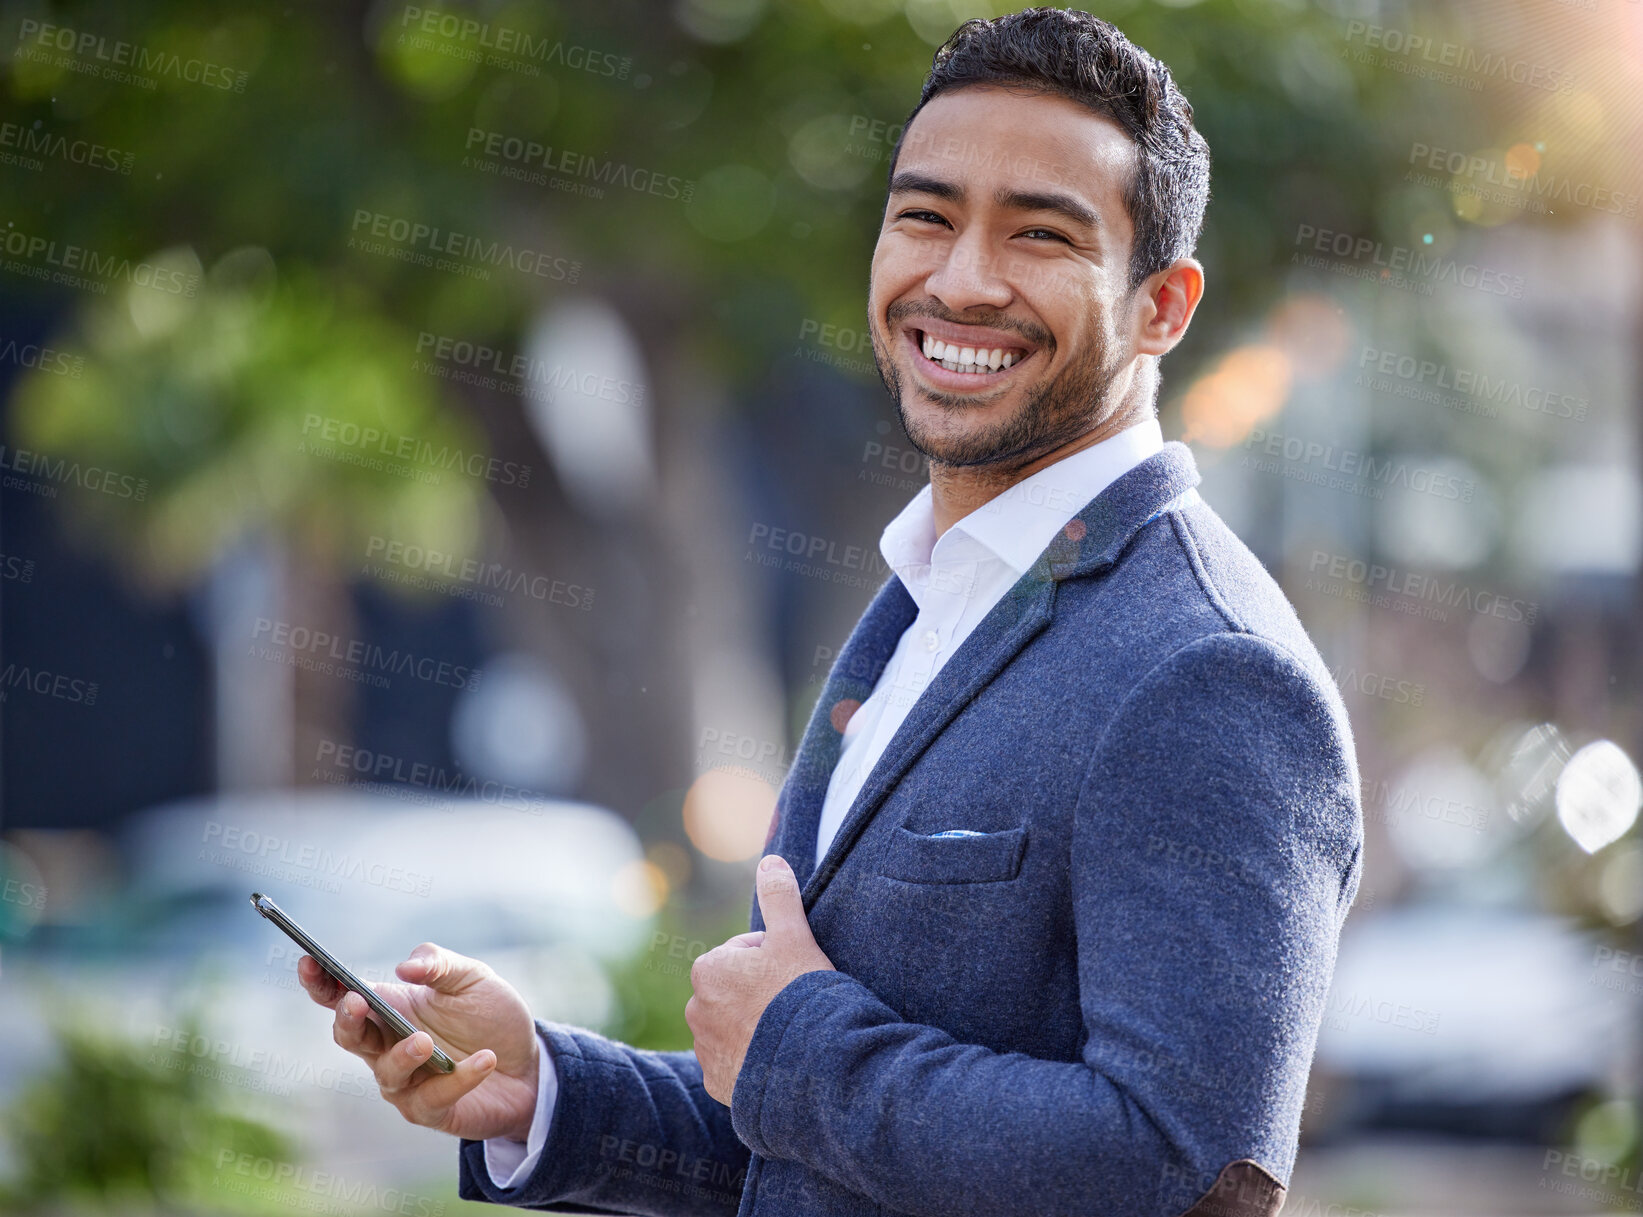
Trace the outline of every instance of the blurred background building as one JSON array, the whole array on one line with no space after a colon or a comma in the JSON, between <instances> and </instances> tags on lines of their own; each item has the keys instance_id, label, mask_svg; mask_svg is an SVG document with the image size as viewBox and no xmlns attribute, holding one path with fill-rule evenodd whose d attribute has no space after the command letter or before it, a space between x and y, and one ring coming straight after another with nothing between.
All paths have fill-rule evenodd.
<instances>
[{"instance_id":1,"label":"blurred background building","mask_svg":"<svg viewBox=\"0 0 1643 1217\"><path fill-rule=\"evenodd\" d=\"M454 1145L399 1121L295 986L295 958L244 903L260 887L371 976L426 938L490 960L541 1013L649 1047L685 1048L689 959L745 926L750 877L783 776L834 652L886 574L878 532L927 478L875 374L863 303L890 153L936 47L962 19L1009 8L964 0L532 0L264 5L0 3L0 1032L0 1176L17 1211L285 1212L330 1171L332 1211L376 1211L390 1188L422 1212L457 1210ZM1643 5L1636 0L1115 0L1089 6L1172 67L1214 152L1213 196L1200 252L1209 286L1187 342L1164 363L1161 419L1204 469L1203 492L1281 581L1335 672L1354 722L1364 787L1366 867L1322 1033L1290 1204L1298 1212L1593 1214L1642 1210L1643 918L1639 407L1643 400Z\"/></svg>"}]
</instances>

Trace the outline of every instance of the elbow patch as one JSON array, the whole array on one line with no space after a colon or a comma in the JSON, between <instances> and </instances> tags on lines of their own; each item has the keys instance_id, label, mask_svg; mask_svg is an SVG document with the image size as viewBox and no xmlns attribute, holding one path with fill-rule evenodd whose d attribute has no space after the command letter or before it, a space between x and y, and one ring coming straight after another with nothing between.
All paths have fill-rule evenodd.
<instances>
[{"instance_id":1,"label":"elbow patch","mask_svg":"<svg viewBox=\"0 0 1643 1217\"><path fill-rule=\"evenodd\" d=\"M1224 1167L1208 1190L1181 1217L1276 1217L1283 1205L1287 1189L1255 1161L1247 1158L1235 1161Z\"/></svg>"}]
</instances>

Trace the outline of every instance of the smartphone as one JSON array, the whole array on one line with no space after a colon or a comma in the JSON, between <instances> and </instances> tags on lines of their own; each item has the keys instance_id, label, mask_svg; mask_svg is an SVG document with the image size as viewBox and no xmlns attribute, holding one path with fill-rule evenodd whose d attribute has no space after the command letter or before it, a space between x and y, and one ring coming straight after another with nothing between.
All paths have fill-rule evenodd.
<instances>
[{"instance_id":1,"label":"smartphone","mask_svg":"<svg viewBox=\"0 0 1643 1217\"><path fill-rule=\"evenodd\" d=\"M386 1032L396 1041L413 1035L418 1031L400 1013L382 999L369 984L363 982L314 940L268 897L253 891L249 899L258 913L278 927L308 954L312 956L327 973L346 989L360 994L385 1025ZM435 1044L431 1058L424 1065L445 1073L453 1072L456 1064Z\"/></svg>"}]
</instances>

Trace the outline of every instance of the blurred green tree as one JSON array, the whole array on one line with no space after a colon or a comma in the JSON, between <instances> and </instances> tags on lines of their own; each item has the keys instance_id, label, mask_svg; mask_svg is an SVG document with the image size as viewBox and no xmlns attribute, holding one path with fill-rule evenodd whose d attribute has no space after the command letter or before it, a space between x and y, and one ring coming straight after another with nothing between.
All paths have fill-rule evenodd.
<instances>
[{"instance_id":1,"label":"blurred green tree","mask_svg":"<svg viewBox=\"0 0 1643 1217\"><path fill-rule=\"evenodd\" d=\"M888 155L937 44L964 18L1014 7L954 0L684 0L663 21L641 0L571 6L518 0L477 9L386 2L227 11L199 0L88 0L57 19L63 29L219 67L224 89L158 71L150 88L103 76L94 57L65 52L25 22L4 71L14 120L39 134L96 138L113 170L71 165L0 179L0 196L14 233L158 268L152 278L46 298L62 312L59 346L84 374L26 376L12 408L12 441L57 461L97 462L144 486L143 499L73 495L81 531L148 587L186 588L237 545L266 545L283 572L287 619L336 636L348 635L346 581L361 537L384 524L461 557L482 556L475 482L367 465L368 445L310 442L331 435L415 436L438 453L520 442L517 401L436 377L416 357L428 335L518 351L535 313L565 292L603 293L625 311L653 368L693 367L718 380L730 396L752 401L807 320L862 328L865 272L882 211ZM1203 0L1189 10L1117 0L1095 7L1172 66L1215 153L1215 195L1201 253L1212 270L1209 303L1170 370L1172 381L1260 317L1278 293L1298 207L1311 224L1372 232L1384 217L1404 133L1387 119L1404 81L1345 60L1340 20L1298 0ZM347 686L294 673L298 717L329 738L345 738ZM656 378L659 428L688 426L689 394L671 398L665 374ZM546 262L497 261L476 249L537 253Z\"/></svg>"},{"instance_id":2,"label":"blurred green tree","mask_svg":"<svg viewBox=\"0 0 1643 1217\"><path fill-rule=\"evenodd\" d=\"M83 1027L71 1025L58 1028L57 1060L26 1085L4 1115L4 1129L18 1172L0 1187L0 1208L13 1213L92 1211L125 1215L156 1211L252 1211L279 1206L248 1205L213 1185L222 1179L220 1163L224 1155L274 1161L291 1161L293 1147L281 1133L229 1109L226 1084L186 1053L160 1052Z\"/></svg>"}]
</instances>

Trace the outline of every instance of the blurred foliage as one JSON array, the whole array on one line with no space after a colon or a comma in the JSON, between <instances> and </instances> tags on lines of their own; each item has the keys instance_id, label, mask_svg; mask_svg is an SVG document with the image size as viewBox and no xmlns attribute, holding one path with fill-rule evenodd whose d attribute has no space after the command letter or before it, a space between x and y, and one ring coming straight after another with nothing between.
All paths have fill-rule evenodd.
<instances>
[{"instance_id":1,"label":"blurred foliage","mask_svg":"<svg viewBox=\"0 0 1643 1217\"><path fill-rule=\"evenodd\" d=\"M641 1048L662 1051L691 1050L694 1038L684 1018L684 1008L693 991L689 975L696 956L749 929L748 908L740 902L728 912L711 908L682 909L676 902L666 905L659 913L648 948L611 971L610 979L618 1000L618 1019L606 1032L611 1037Z\"/></svg>"},{"instance_id":2,"label":"blurred foliage","mask_svg":"<svg viewBox=\"0 0 1643 1217\"><path fill-rule=\"evenodd\" d=\"M299 267L278 282L265 250L243 249L220 258L197 297L189 301L138 285L88 310L82 320L84 371L80 377L46 375L25 381L14 404L18 443L114 471L142 470L130 493L85 494L78 523L131 557L133 571L150 583L187 585L236 542L270 530L312 558L359 553L366 538L398 526L448 552L472 543L478 528L474 480L442 466L485 447L476 429L463 415L443 409L429 379L388 354L411 341L373 303L346 285L322 286ZM381 464L405 472L383 475Z\"/></svg>"},{"instance_id":3,"label":"blurred foliage","mask_svg":"<svg viewBox=\"0 0 1643 1217\"><path fill-rule=\"evenodd\" d=\"M57 1030L57 1060L22 1089L4 1115L4 1130L20 1173L0 1187L0 1208L14 1213L82 1211L134 1214L161 1208L171 1211L279 1211L283 1205L249 1203L218 1186L224 1155L277 1162L292 1161L292 1147L282 1134L230 1110L226 1085L207 1064L184 1053L150 1047L75 1024Z\"/></svg>"},{"instance_id":4,"label":"blurred foliage","mask_svg":"<svg viewBox=\"0 0 1643 1217\"><path fill-rule=\"evenodd\" d=\"M1637 1098L1606 1098L1593 1095L1576 1106L1567 1136L1562 1139L1582 1161L1583 1177L1607 1193L1605 1200L1619 1207L1635 1207L1621 1202L1633 1199L1624 1192L1638 1190L1643 1166L1643 1116Z\"/></svg>"},{"instance_id":5,"label":"blurred foliage","mask_svg":"<svg viewBox=\"0 0 1643 1217\"><path fill-rule=\"evenodd\" d=\"M915 100L934 46L963 18L1017 7L931 0L682 0L665 20L640 0L577 5L519 1L466 8L354 3L236 11L189 0L130 5L96 0L30 11L76 31L204 59L247 75L243 93L162 77L152 92L64 66L18 42L7 69L12 118L40 130L96 139L130 160L129 176L54 164L50 173L5 175L0 197L14 229L102 252L207 272L193 300L132 286L83 305L70 294L60 347L85 360L83 378L35 373L19 397L18 439L55 456L106 461L149 485L142 511L75 495L110 550L155 580L183 582L243 533L268 528L308 557L326 557L332 528L369 528L368 518L402 511L454 548L473 531L468 489L447 479L435 487L303 455L293 437L310 411L454 446L484 441L469 391L411 371L417 334L430 333L516 351L532 313L565 289L608 294L627 310L655 367L685 355L751 396L808 319L859 329L893 135ZM1295 220L1365 233L1381 226L1406 141L1386 116L1407 82L1345 59L1340 18L1293 0L1203 0L1185 21L1178 8L1121 0L1091 6L1173 67L1215 155L1214 197L1200 253L1210 268L1210 294L1172 375L1223 344L1276 298ZM363 242L381 217L550 253L582 264L578 285L499 267L484 279L432 269ZM484 155L491 137L537 142L560 171L557 182L531 181L530 165ZM554 50L534 57L505 49L529 37Z\"/></svg>"}]
</instances>

